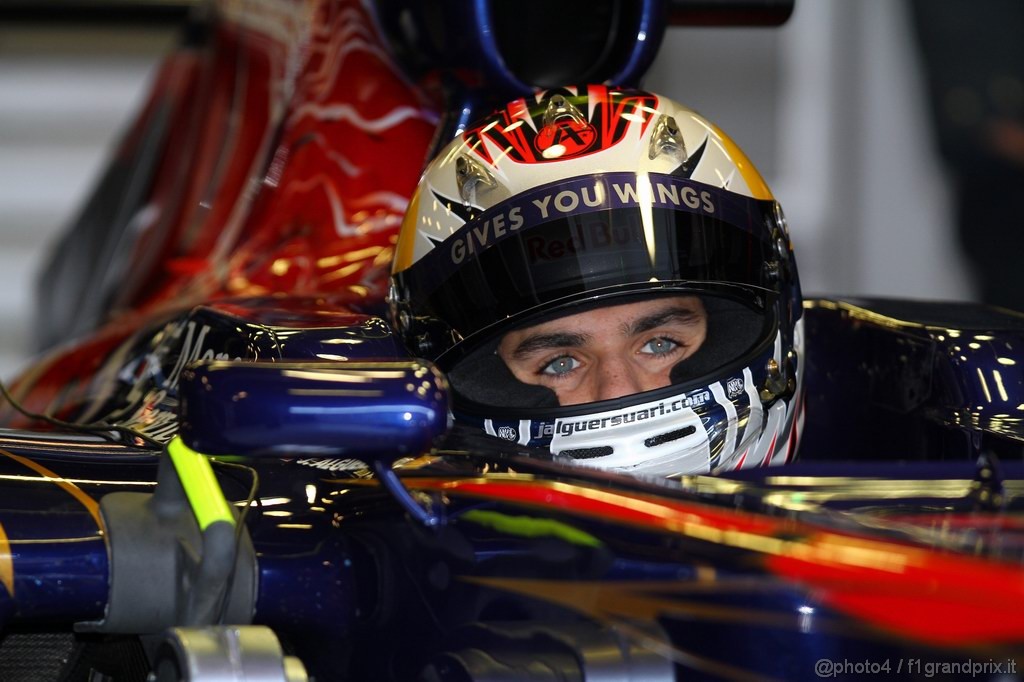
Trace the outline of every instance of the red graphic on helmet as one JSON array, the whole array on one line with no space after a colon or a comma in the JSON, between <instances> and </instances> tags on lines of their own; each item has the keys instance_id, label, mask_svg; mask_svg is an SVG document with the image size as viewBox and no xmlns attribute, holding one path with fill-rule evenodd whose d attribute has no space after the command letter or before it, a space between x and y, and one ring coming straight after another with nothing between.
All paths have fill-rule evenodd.
<instances>
[{"instance_id":1,"label":"red graphic on helmet","mask_svg":"<svg viewBox=\"0 0 1024 682\"><path fill-rule=\"evenodd\" d=\"M565 116L543 127L535 139L535 146L543 158L549 159L570 157L584 152L591 147L597 138L597 130L587 122L575 120L569 116Z\"/></svg>"},{"instance_id":2,"label":"red graphic on helmet","mask_svg":"<svg viewBox=\"0 0 1024 682\"><path fill-rule=\"evenodd\" d=\"M596 152L613 146L624 137L630 125L639 122L645 129L652 119L658 103L657 97L649 93L592 85L585 88L566 88L546 91L536 99L520 99L488 117L477 126L464 132L464 139L472 150L488 163L494 163L494 149L509 160L520 163L543 163Z\"/></svg>"}]
</instances>

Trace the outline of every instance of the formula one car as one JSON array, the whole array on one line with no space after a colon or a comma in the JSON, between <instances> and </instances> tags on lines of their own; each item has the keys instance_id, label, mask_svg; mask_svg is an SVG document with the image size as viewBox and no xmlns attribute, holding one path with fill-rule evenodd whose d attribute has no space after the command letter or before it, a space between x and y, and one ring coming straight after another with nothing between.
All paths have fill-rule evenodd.
<instances>
[{"instance_id":1,"label":"formula one car","mask_svg":"<svg viewBox=\"0 0 1024 682\"><path fill-rule=\"evenodd\" d=\"M0 681L40 680L507 680L844 679L866 674L1014 680L1024 645L1024 427L1024 316L997 308L893 300L809 299L804 305L806 422L797 462L789 461L795 443L770 448L763 467L656 480L576 466L553 454L450 424L448 382L431 363L413 358L393 332L383 303L397 226L432 146L487 110L533 88L567 82L636 83L652 59L667 21L780 23L793 7L780 3L580 3L222 0L197 13L81 217L64 239L45 274L38 339L50 349L13 384L3 405L0 465Z\"/></svg>"}]
</instances>

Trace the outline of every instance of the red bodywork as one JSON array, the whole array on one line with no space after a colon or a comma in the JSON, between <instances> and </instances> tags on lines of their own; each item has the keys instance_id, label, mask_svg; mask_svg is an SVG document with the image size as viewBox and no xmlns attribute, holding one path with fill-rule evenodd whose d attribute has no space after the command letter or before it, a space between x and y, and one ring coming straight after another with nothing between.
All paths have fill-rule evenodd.
<instances>
[{"instance_id":1,"label":"red bodywork","mask_svg":"<svg viewBox=\"0 0 1024 682\"><path fill-rule=\"evenodd\" d=\"M93 379L113 349L136 332L156 326L173 314L221 298L278 295L356 294L372 303L383 301L397 229L426 159L438 118L437 107L398 71L364 5L356 0L323 0L313 3L295 1L251 4L234 14L231 3L223 3L211 38L203 49L184 48L169 56L157 76L150 100L121 146L130 151L158 110L171 119L143 214L136 217L140 234L105 324L93 333L47 354L14 384L14 393L29 410L59 415L71 413L88 398ZM25 423L7 407L0 417L12 425Z\"/></svg>"}]
</instances>

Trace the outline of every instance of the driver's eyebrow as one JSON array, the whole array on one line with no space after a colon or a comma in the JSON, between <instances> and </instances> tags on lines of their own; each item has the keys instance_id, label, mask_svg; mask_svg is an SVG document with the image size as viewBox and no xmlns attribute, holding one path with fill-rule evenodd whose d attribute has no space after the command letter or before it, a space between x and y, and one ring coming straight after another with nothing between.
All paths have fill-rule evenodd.
<instances>
[{"instance_id":1,"label":"driver's eyebrow","mask_svg":"<svg viewBox=\"0 0 1024 682\"><path fill-rule=\"evenodd\" d=\"M511 357L518 360L525 358L539 351L569 347L580 347L587 343L589 335L565 332L555 332L546 334L537 334L526 337L511 351Z\"/></svg>"},{"instance_id":2,"label":"driver's eyebrow","mask_svg":"<svg viewBox=\"0 0 1024 682\"><path fill-rule=\"evenodd\" d=\"M628 325L625 331L629 335L636 335L644 333L670 322L680 322L684 324L697 324L704 317L694 309L680 306L672 306L632 321Z\"/></svg>"}]
</instances>

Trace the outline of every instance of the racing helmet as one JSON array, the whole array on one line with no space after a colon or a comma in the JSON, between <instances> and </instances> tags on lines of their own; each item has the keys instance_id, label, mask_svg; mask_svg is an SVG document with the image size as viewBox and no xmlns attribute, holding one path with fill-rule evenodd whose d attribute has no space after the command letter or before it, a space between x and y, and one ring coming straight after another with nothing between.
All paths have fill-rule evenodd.
<instances>
[{"instance_id":1,"label":"racing helmet","mask_svg":"<svg viewBox=\"0 0 1024 682\"><path fill-rule=\"evenodd\" d=\"M802 300L785 216L760 175L735 143L701 114L654 93L601 85L549 89L512 102L459 134L428 165L411 200L397 242L389 300L394 326L413 354L434 361L449 377L453 394L453 417L500 439L547 449L558 458L593 467L664 477L782 463L794 456L801 424ZM706 312L706 335L699 349L672 367L668 386L581 404L561 405L552 389L519 380L497 353L502 338L510 332L600 307L673 296L697 297Z\"/></svg>"}]
</instances>

